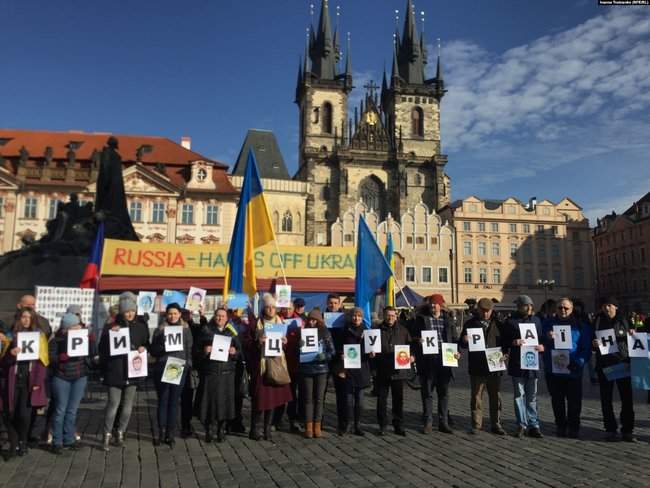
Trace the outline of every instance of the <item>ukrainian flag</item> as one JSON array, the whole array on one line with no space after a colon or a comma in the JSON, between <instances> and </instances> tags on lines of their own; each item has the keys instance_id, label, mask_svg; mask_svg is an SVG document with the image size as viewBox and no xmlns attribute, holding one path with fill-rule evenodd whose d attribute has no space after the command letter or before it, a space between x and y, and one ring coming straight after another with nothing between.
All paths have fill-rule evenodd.
<instances>
[{"instance_id":1,"label":"ukrainian flag","mask_svg":"<svg viewBox=\"0 0 650 488\"><path fill-rule=\"evenodd\" d=\"M394 279L394 275L395 263L393 243L392 236L389 232L387 236L387 241L385 249L385 256L386 260L390 266L392 273L388 279L386 283L386 295L385 302L386 306L395 306Z\"/></svg>"},{"instance_id":2,"label":"ukrainian flag","mask_svg":"<svg viewBox=\"0 0 650 488\"><path fill-rule=\"evenodd\" d=\"M274 232L265 199L257 165L253 152L249 150L245 174L228 256L223 290L224 300L228 299L228 294L239 293L245 293L250 296L254 295L257 291L254 261L254 250L275 239Z\"/></svg>"}]
</instances>

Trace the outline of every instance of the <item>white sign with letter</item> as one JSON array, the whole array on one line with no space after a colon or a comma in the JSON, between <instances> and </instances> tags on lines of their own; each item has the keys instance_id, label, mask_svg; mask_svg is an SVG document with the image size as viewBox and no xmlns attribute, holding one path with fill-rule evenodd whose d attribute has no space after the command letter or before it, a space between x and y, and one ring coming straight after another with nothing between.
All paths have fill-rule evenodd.
<instances>
[{"instance_id":1,"label":"white sign with letter","mask_svg":"<svg viewBox=\"0 0 650 488\"><path fill-rule=\"evenodd\" d=\"M229 351L233 337L225 335L215 334L213 338L212 349L210 355L211 360L223 362L227 362L229 357Z\"/></svg>"},{"instance_id":2,"label":"white sign with letter","mask_svg":"<svg viewBox=\"0 0 650 488\"><path fill-rule=\"evenodd\" d=\"M526 346L535 346L539 345L537 331L535 323L520 323L519 326L521 338Z\"/></svg>"},{"instance_id":3,"label":"white sign with letter","mask_svg":"<svg viewBox=\"0 0 650 488\"><path fill-rule=\"evenodd\" d=\"M280 332L266 332L265 350L264 355L266 357L276 357L282 355L282 340L283 334Z\"/></svg>"},{"instance_id":4,"label":"white sign with letter","mask_svg":"<svg viewBox=\"0 0 650 488\"><path fill-rule=\"evenodd\" d=\"M568 325L553 325L553 333L554 343L555 349L572 349L572 340L571 327Z\"/></svg>"},{"instance_id":5,"label":"white sign with letter","mask_svg":"<svg viewBox=\"0 0 650 488\"><path fill-rule=\"evenodd\" d=\"M130 332L128 327L124 327L117 330L109 330L109 350L111 356L125 355L129 353L130 349Z\"/></svg>"},{"instance_id":6,"label":"white sign with letter","mask_svg":"<svg viewBox=\"0 0 650 488\"><path fill-rule=\"evenodd\" d=\"M599 330L595 332L598 342L599 351L601 355L606 355L615 353L619 352L618 345L615 338L615 333L613 328L609 328L611 329Z\"/></svg>"},{"instance_id":7,"label":"white sign with letter","mask_svg":"<svg viewBox=\"0 0 650 488\"><path fill-rule=\"evenodd\" d=\"M21 349L16 358L17 361L22 361L35 360L39 359L40 347L40 332L17 332L17 346Z\"/></svg>"},{"instance_id":8,"label":"white sign with letter","mask_svg":"<svg viewBox=\"0 0 650 488\"><path fill-rule=\"evenodd\" d=\"M89 342L88 329L81 328L81 329L67 331L67 355L70 357L79 357L88 356L89 352Z\"/></svg>"},{"instance_id":9,"label":"white sign with letter","mask_svg":"<svg viewBox=\"0 0 650 488\"><path fill-rule=\"evenodd\" d=\"M485 351L486 347L485 342L483 328L467 328L467 335L469 347L469 352Z\"/></svg>"},{"instance_id":10,"label":"white sign with letter","mask_svg":"<svg viewBox=\"0 0 650 488\"><path fill-rule=\"evenodd\" d=\"M421 334L422 340L422 353L426 355L433 354L439 354L439 338L437 330L423 330Z\"/></svg>"},{"instance_id":11,"label":"white sign with letter","mask_svg":"<svg viewBox=\"0 0 650 488\"><path fill-rule=\"evenodd\" d=\"M381 330L377 329L365 329L363 335L364 333L364 348L366 354L371 353L381 353Z\"/></svg>"},{"instance_id":12,"label":"white sign with letter","mask_svg":"<svg viewBox=\"0 0 650 488\"><path fill-rule=\"evenodd\" d=\"M168 325L164 327L164 336L165 350L166 352L183 351L183 326L174 326Z\"/></svg>"},{"instance_id":13,"label":"white sign with letter","mask_svg":"<svg viewBox=\"0 0 650 488\"><path fill-rule=\"evenodd\" d=\"M300 330L301 336L301 354L313 353L317 353L319 349L318 336L318 328L304 328Z\"/></svg>"},{"instance_id":14,"label":"white sign with letter","mask_svg":"<svg viewBox=\"0 0 650 488\"><path fill-rule=\"evenodd\" d=\"M648 337L647 333L633 332L632 334L627 336L629 357L640 358L649 358L648 349Z\"/></svg>"}]
</instances>

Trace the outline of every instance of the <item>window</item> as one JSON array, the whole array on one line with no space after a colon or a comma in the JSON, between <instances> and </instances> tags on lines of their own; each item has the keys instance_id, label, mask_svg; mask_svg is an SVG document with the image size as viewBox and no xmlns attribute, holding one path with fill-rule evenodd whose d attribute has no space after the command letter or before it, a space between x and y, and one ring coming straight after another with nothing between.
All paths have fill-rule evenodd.
<instances>
[{"instance_id":1,"label":"window","mask_svg":"<svg viewBox=\"0 0 650 488\"><path fill-rule=\"evenodd\" d=\"M24 219L37 219L37 199L33 197L29 197L25 199Z\"/></svg>"},{"instance_id":2,"label":"window","mask_svg":"<svg viewBox=\"0 0 650 488\"><path fill-rule=\"evenodd\" d=\"M52 219L56 218L57 211L59 203L59 201L55 199L51 199L49 203L48 218L48 220L52 220Z\"/></svg>"},{"instance_id":3,"label":"window","mask_svg":"<svg viewBox=\"0 0 650 488\"><path fill-rule=\"evenodd\" d=\"M416 174L414 177L414 184L417 186L421 186L422 184L422 178L420 174Z\"/></svg>"},{"instance_id":4,"label":"window","mask_svg":"<svg viewBox=\"0 0 650 488\"><path fill-rule=\"evenodd\" d=\"M471 230L471 222L463 222L463 230L466 232L470 232Z\"/></svg>"},{"instance_id":5,"label":"window","mask_svg":"<svg viewBox=\"0 0 650 488\"><path fill-rule=\"evenodd\" d=\"M522 247L524 251L524 257L528 260L532 259L532 247L530 243L524 243Z\"/></svg>"},{"instance_id":6,"label":"window","mask_svg":"<svg viewBox=\"0 0 650 488\"><path fill-rule=\"evenodd\" d=\"M550 208L546 207L544 207L543 210L543 215L550 215L551 211L550 212Z\"/></svg>"},{"instance_id":7,"label":"window","mask_svg":"<svg viewBox=\"0 0 650 488\"><path fill-rule=\"evenodd\" d=\"M479 222L478 224L478 228L479 232L485 232L486 227L484 222Z\"/></svg>"},{"instance_id":8,"label":"window","mask_svg":"<svg viewBox=\"0 0 650 488\"><path fill-rule=\"evenodd\" d=\"M546 247L544 242L539 242L538 245L538 256L540 260L545 259L546 257Z\"/></svg>"},{"instance_id":9,"label":"window","mask_svg":"<svg viewBox=\"0 0 650 488\"><path fill-rule=\"evenodd\" d=\"M553 275L552 277L555 283L555 287L560 286L562 280L561 279L561 270L559 269L553 269L553 272L552 270Z\"/></svg>"},{"instance_id":10,"label":"window","mask_svg":"<svg viewBox=\"0 0 650 488\"><path fill-rule=\"evenodd\" d=\"M347 242L353 242L353 235L348 233L344 235L344 241Z\"/></svg>"},{"instance_id":11,"label":"window","mask_svg":"<svg viewBox=\"0 0 650 488\"><path fill-rule=\"evenodd\" d=\"M161 202L154 202L152 206L152 223L164 223L165 219L165 204Z\"/></svg>"},{"instance_id":12,"label":"window","mask_svg":"<svg viewBox=\"0 0 650 488\"><path fill-rule=\"evenodd\" d=\"M512 257L516 257L518 247L516 243L511 243L510 246L510 256Z\"/></svg>"},{"instance_id":13,"label":"window","mask_svg":"<svg viewBox=\"0 0 650 488\"><path fill-rule=\"evenodd\" d=\"M206 208L206 225L219 225L219 206L212 204L208 204Z\"/></svg>"},{"instance_id":14,"label":"window","mask_svg":"<svg viewBox=\"0 0 650 488\"><path fill-rule=\"evenodd\" d=\"M471 256L472 254L472 245L471 241L464 241L463 246L463 255L466 256Z\"/></svg>"},{"instance_id":15,"label":"window","mask_svg":"<svg viewBox=\"0 0 650 488\"><path fill-rule=\"evenodd\" d=\"M487 252L487 248L486 243L481 241L481 242L478 243L478 255L481 256L485 256Z\"/></svg>"},{"instance_id":16,"label":"window","mask_svg":"<svg viewBox=\"0 0 650 488\"><path fill-rule=\"evenodd\" d=\"M497 233L499 232L499 224L497 223L491 223L491 231Z\"/></svg>"},{"instance_id":17,"label":"window","mask_svg":"<svg viewBox=\"0 0 650 488\"><path fill-rule=\"evenodd\" d=\"M572 236L573 236L573 240L580 240L580 232L578 231L573 231Z\"/></svg>"},{"instance_id":18,"label":"window","mask_svg":"<svg viewBox=\"0 0 650 488\"><path fill-rule=\"evenodd\" d=\"M430 267L422 267L422 283L431 283L432 281L432 268Z\"/></svg>"},{"instance_id":19,"label":"window","mask_svg":"<svg viewBox=\"0 0 650 488\"><path fill-rule=\"evenodd\" d=\"M194 225L194 208L192 204L183 204L181 212L181 224L188 225Z\"/></svg>"},{"instance_id":20,"label":"window","mask_svg":"<svg viewBox=\"0 0 650 488\"><path fill-rule=\"evenodd\" d=\"M498 268L494 268L493 271L493 275L492 280L493 284L501 284L501 270Z\"/></svg>"},{"instance_id":21,"label":"window","mask_svg":"<svg viewBox=\"0 0 650 488\"><path fill-rule=\"evenodd\" d=\"M411 128L411 132L413 136L422 137L424 136L424 117L422 109L419 107L413 107L411 114L411 120L412 124Z\"/></svg>"},{"instance_id":22,"label":"window","mask_svg":"<svg viewBox=\"0 0 650 488\"><path fill-rule=\"evenodd\" d=\"M440 284L444 284L448 283L448 268L446 267L439 267L438 270L438 283Z\"/></svg>"},{"instance_id":23,"label":"window","mask_svg":"<svg viewBox=\"0 0 650 488\"><path fill-rule=\"evenodd\" d=\"M492 242L491 249L492 253L492 257L493 256L497 257L500 256L500 246L499 242Z\"/></svg>"},{"instance_id":24,"label":"window","mask_svg":"<svg viewBox=\"0 0 650 488\"><path fill-rule=\"evenodd\" d=\"M557 242L553 242L551 246L551 256L554 258L560 258L560 247L558 243Z\"/></svg>"},{"instance_id":25,"label":"window","mask_svg":"<svg viewBox=\"0 0 650 488\"><path fill-rule=\"evenodd\" d=\"M129 206L129 215L132 222L141 222L142 220L142 203L140 202L134 201L136 202L131 202Z\"/></svg>"},{"instance_id":26,"label":"window","mask_svg":"<svg viewBox=\"0 0 650 488\"><path fill-rule=\"evenodd\" d=\"M416 244L420 245L424 245L425 243L425 238L423 236L420 236L416 237Z\"/></svg>"},{"instance_id":27,"label":"window","mask_svg":"<svg viewBox=\"0 0 650 488\"><path fill-rule=\"evenodd\" d=\"M407 236L406 239L406 243L409 244L413 244L413 237L411 236Z\"/></svg>"},{"instance_id":28,"label":"window","mask_svg":"<svg viewBox=\"0 0 650 488\"><path fill-rule=\"evenodd\" d=\"M282 219L282 231L285 232L292 232L293 228L293 220L292 215L290 211L286 211Z\"/></svg>"},{"instance_id":29,"label":"window","mask_svg":"<svg viewBox=\"0 0 650 488\"><path fill-rule=\"evenodd\" d=\"M333 118L332 113L332 105L328 102L324 102L322 109L322 133L332 134L333 130L332 123Z\"/></svg>"},{"instance_id":30,"label":"window","mask_svg":"<svg viewBox=\"0 0 650 488\"><path fill-rule=\"evenodd\" d=\"M583 271L578 269L574 271L575 281L575 286L579 288L585 287L584 286L584 273ZM624 283L627 285L627 282Z\"/></svg>"},{"instance_id":31,"label":"window","mask_svg":"<svg viewBox=\"0 0 650 488\"><path fill-rule=\"evenodd\" d=\"M405 281L408 282L415 282L416 276L416 270L414 266L406 266L405 269Z\"/></svg>"},{"instance_id":32,"label":"window","mask_svg":"<svg viewBox=\"0 0 650 488\"><path fill-rule=\"evenodd\" d=\"M530 233L530 225L528 224L523 224L523 233L528 234Z\"/></svg>"},{"instance_id":33,"label":"window","mask_svg":"<svg viewBox=\"0 0 650 488\"><path fill-rule=\"evenodd\" d=\"M467 283L472 283L472 268L470 267L465 267L464 270L464 282Z\"/></svg>"},{"instance_id":34,"label":"window","mask_svg":"<svg viewBox=\"0 0 650 488\"><path fill-rule=\"evenodd\" d=\"M207 176L207 171L203 168L199 168L196 174L196 177L197 181L202 182L206 180Z\"/></svg>"},{"instance_id":35,"label":"window","mask_svg":"<svg viewBox=\"0 0 650 488\"><path fill-rule=\"evenodd\" d=\"M543 233L544 231L544 225L540 225L542 224L538 225L537 226L537 230L539 233Z\"/></svg>"},{"instance_id":36,"label":"window","mask_svg":"<svg viewBox=\"0 0 650 488\"><path fill-rule=\"evenodd\" d=\"M480 269L479 267L479 282L482 284L486 284L487 282L487 268L485 268L481 267Z\"/></svg>"},{"instance_id":37,"label":"window","mask_svg":"<svg viewBox=\"0 0 650 488\"><path fill-rule=\"evenodd\" d=\"M533 274L531 269L526 269L524 273L525 284L524 282L524 284L529 286L533 284Z\"/></svg>"},{"instance_id":38,"label":"window","mask_svg":"<svg viewBox=\"0 0 650 488\"><path fill-rule=\"evenodd\" d=\"M559 230L557 225L553 225L552 228L552 233L555 237L556 236L559 234Z\"/></svg>"},{"instance_id":39,"label":"window","mask_svg":"<svg viewBox=\"0 0 650 488\"><path fill-rule=\"evenodd\" d=\"M516 223L513 223L509 224L509 229L510 233L516 233L517 231L517 225Z\"/></svg>"}]
</instances>

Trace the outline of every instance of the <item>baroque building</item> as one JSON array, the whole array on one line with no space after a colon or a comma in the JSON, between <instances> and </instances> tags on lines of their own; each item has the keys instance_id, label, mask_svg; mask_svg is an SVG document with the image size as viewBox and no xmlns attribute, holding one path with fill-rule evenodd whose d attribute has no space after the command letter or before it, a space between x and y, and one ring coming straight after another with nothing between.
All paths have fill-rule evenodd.
<instances>
[{"instance_id":1,"label":"baroque building","mask_svg":"<svg viewBox=\"0 0 650 488\"><path fill-rule=\"evenodd\" d=\"M338 31L332 32L327 0L323 0L317 29L310 27L303 61L299 67L295 98L299 111L299 167L294 179L310 183L311 191L307 200L305 238L309 245L327 245L332 243L331 226L361 199L383 221L390 214L398 221L421 201L431 210L436 210L449 203L450 181L444 170L448 158L441 152L440 127L440 102L446 91L439 57L435 77L427 79L425 73L428 57L425 41L416 28L414 9L411 0L407 1L404 26L401 36L397 33L394 40L390 80L384 75L381 88L372 82L365 86L365 96L352 115L348 106L349 95L353 87L350 49L348 45L344 69L340 69L341 55Z\"/></svg>"}]
</instances>

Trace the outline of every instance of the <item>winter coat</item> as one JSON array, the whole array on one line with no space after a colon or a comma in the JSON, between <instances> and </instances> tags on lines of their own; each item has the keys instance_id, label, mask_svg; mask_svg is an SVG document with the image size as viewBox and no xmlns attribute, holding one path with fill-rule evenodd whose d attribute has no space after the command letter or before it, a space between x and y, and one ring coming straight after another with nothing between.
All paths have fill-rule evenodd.
<instances>
[{"instance_id":1,"label":"winter coat","mask_svg":"<svg viewBox=\"0 0 650 488\"><path fill-rule=\"evenodd\" d=\"M394 365L395 359L394 354L395 346L402 345L407 345L411 346L412 340L407 328L401 323L398 320L392 327L384 322L372 328L381 330L381 353L376 355L377 374L378 378L396 380L405 380L410 378L411 374L411 369L395 369Z\"/></svg>"},{"instance_id":2,"label":"winter coat","mask_svg":"<svg viewBox=\"0 0 650 488\"><path fill-rule=\"evenodd\" d=\"M332 338L328 329L325 326L317 328L318 334L319 353L310 356L313 358L307 362L299 362L298 371L302 376L312 376L322 374L327 374L329 371L329 364L335 354L335 350ZM300 358L300 348L302 341L300 340L295 350Z\"/></svg>"},{"instance_id":3,"label":"winter coat","mask_svg":"<svg viewBox=\"0 0 650 488\"><path fill-rule=\"evenodd\" d=\"M561 374L557 374L557 376L564 377L581 378L584 365L589 361L591 355L593 331L589 324L572 316L566 319L562 319L558 317L552 317L545 320L542 327L542 335L545 347L544 356L544 367L546 374L552 374L552 351L554 348L554 339L548 337L548 332L552 331L554 325L571 325L572 346L570 350L569 375Z\"/></svg>"},{"instance_id":4,"label":"winter coat","mask_svg":"<svg viewBox=\"0 0 650 488\"><path fill-rule=\"evenodd\" d=\"M467 329L474 328L479 328L483 329L486 348L500 347L505 354L507 350L502 341L502 324L493 316L489 321L487 326L477 317L470 318L464 325L461 334L460 346L465 349L469 347L468 343L462 339L467 336ZM484 351L468 352L468 371L470 376L488 376L492 375L501 376L502 372L490 372L487 361L486 355Z\"/></svg>"},{"instance_id":5,"label":"winter coat","mask_svg":"<svg viewBox=\"0 0 650 488\"><path fill-rule=\"evenodd\" d=\"M411 333L414 340L414 355L416 359L417 370L419 375L424 376L435 376L444 367L449 374L454 368L442 366L442 354L422 354L422 345L419 341L422 336L422 331L434 330L433 317L430 307L426 307L416 316ZM458 331L445 312L441 312L441 316L444 324L443 336L439 338L439 343L458 343Z\"/></svg>"},{"instance_id":6,"label":"winter coat","mask_svg":"<svg viewBox=\"0 0 650 488\"><path fill-rule=\"evenodd\" d=\"M16 340L14 339L6 353L0 361L0 410L9 412L12 415L15 405L16 372L18 365L17 357L8 351L16 347ZM34 360L30 361L21 361L20 364L28 363L29 374L28 379L28 386L30 393L30 404L32 408L39 408L47 405L48 399L46 387L47 367L39 360Z\"/></svg>"},{"instance_id":7,"label":"winter coat","mask_svg":"<svg viewBox=\"0 0 650 488\"><path fill-rule=\"evenodd\" d=\"M103 331L99 346L100 366L103 379L103 384L107 386L120 387L131 385L139 385L143 383L143 378L128 378L128 354L115 356L110 356L110 350L109 335L110 327L106 327ZM133 352L141 347L149 348L149 332L148 325L140 316L136 316L133 321L128 322L119 314L116 319L115 325L129 328L130 344L130 348Z\"/></svg>"},{"instance_id":8,"label":"winter coat","mask_svg":"<svg viewBox=\"0 0 650 488\"><path fill-rule=\"evenodd\" d=\"M342 339L344 345L353 344L359 344L361 351L361 368L352 368L344 369L343 356L339 356L340 371L344 372L348 389L365 388L369 386L371 378L370 373L370 359L365 350L365 342L363 334L365 329L363 326L357 327L347 322L343 330Z\"/></svg>"},{"instance_id":9,"label":"winter coat","mask_svg":"<svg viewBox=\"0 0 650 488\"><path fill-rule=\"evenodd\" d=\"M618 314L612 319L600 312L596 317L593 324L593 339L596 339L596 331L613 329L615 338L619 351L613 354L601 355L599 348L592 348L596 355L596 366L599 370L622 363L629 363L630 361L628 350L627 338L630 330L630 325L627 319Z\"/></svg>"},{"instance_id":10,"label":"winter coat","mask_svg":"<svg viewBox=\"0 0 650 488\"><path fill-rule=\"evenodd\" d=\"M90 369L92 369L92 359L97 353L97 342L95 336L91 331L88 335L89 341L89 355L84 357L69 357L67 353L68 336L67 331L63 329L59 329L49 343L50 367L53 375L65 380L72 381L82 377L88 376Z\"/></svg>"},{"instance_id":11,"label":"winter coat","mask_svg":"<svg viewBox=\"0 0 650 488\"><path fill-rule=\"evenodd\" d=\"M186 365L186 372L192 365L192 359L193 339L191 330L186 322L181 320L175 324L170 324L166 321L161 324L154 332L151 341L149 351L152 357L157 359L153 370L161 374L165 367L168 357L172 357L184 360ZM175 351L167 352L165 348L165 326L181 326L183 334L182 338L183 344L183 349L179 351Z\"/></svg>"},{"instance_id":12,"label":"winter coat","mask_svg":"<svg viewBox=\"0 0 650 488\"><path fill-rule=\"evenodd\" d=\"M542 327L540 319L536 316L523 316L515 312L511 318L506 321L503 328L503 344L507 351L509 356L508 365L508 374L514 377L535 378L539 378L539 371L531 370L521 370L521 347L512 345L515 340L521 339L521 334L519 326L520 323L530 323L535 324L539 344L543 344L542 331Z\"/></svg>"},{"instance_id":13,"label":"winter coat","mask_svg":"<svg viewBox=\"0 0 650 488\"><path fill-rule=\"evenodd\" d=\"M208 325L203 328L199 341L198 348L201 352L199 360L195 365L201 375L222 375L235 373L237 363L242 353L242 347L239 339L232 329L227 326L221 331L218 328L215 323L211 321ZM236 348L236 355L228 355L228 361L224 362L220 361L210 360L210 354L204 352L206 346L211 346L215 335L231 336L231 347Z\"/></svg>"}]
</instances>

